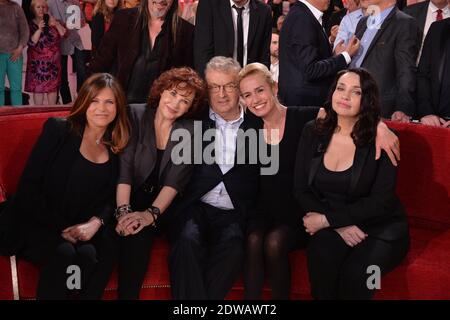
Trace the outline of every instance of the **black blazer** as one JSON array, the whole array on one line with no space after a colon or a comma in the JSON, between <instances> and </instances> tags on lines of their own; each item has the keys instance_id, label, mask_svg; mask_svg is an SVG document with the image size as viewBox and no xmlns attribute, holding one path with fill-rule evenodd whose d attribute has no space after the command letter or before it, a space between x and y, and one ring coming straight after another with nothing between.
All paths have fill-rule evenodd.
<instances>
[{"instance_id":1,"label":"black blazer","mask_svg":"<svg viewBox=\"0 0 450 320\"><path fill-rule=\"evenodd\" d=\"M428 8L430 2L429 0L417 3L408 6L403 9L403 12L411 16L416 19L418 26L422 33L423 36L423 34L426 21L427 14Z\"/></svg>"},{"instance_id":2,"label":"black blazer","mask_svg":"<svg viewBox=\"0 0 450 320\"><path fill-rule=\"evenodd\" d=\"M220 56L233 57L234 45L235 41L234 36L234 30L230 2L229 0L200 0L198 6L197 10L194 40L194 57L195 69L203 76L206 65L210 59L216 56ZM247 63L260 62L270 68L270 48L272 21L271 11L270 7L258 0L250 0L250 15L247 46Z\"/></svg>"},{"instance_id":3,"label":"black blazer","mask_svg":"<svg viewBox=\"0 0 450 320\"><path fill-rule=\"evenodd\" d=\"M414 18L402 12L395 7L387 17L376 34L362 62L361 67L366 68L372 75L375 79L379 87L381 99L381 113L383 117L388 118L396 111L401 111L410 116L414 115L415 109L416 79L416 62L417 56L420 46L420 31ZM356 28L356 36L361 39L367 27L367 17L363 17L359 22Z\"/></svg>"},{"instance_id":4,"label":"black blazer","mask_svg":"<svg viewBox=\"0 0 450 320\"><path fill-rule=\"evenodd\" d=\"M439 110L439 103L441 88L450 89L450 83L443 85L443 74L445 63L450 63L450 52L446 53L446 49L450 40L450 17L441 21L432 23L425 40L420 61L419 63L417 80L418 92L417 96L418 100L417 114L419 118L431 114L450 117L450 110Z\"/></svg>"},{"instance_id":5,"label":"black blazer","mask_svg":"<svg viewBox=\"0 0 450 320\"><path fill-rule=\"evenodd\" d=\"M185 213L185 209L193 204L222 181L225 185L234 207L240 216L241 223L244 224L249 216L253 216L256 205L260 168L259 164L249 164L249 149L247 140L246 147L246 160L244 164L240 164L236 163L226 174L222 174L220 167L216 163L210 164L203 163L194 165L194 170L184 195L181 199L179 205L176 210L176 222L174 230L175 237L178 231L190 217ZM257 128L259 124L258 120L248 114L244 114L244 121L241 125L241 129L245 130ZM209 112L206 112L202 120L202 129L204 133L207 129L215 128L215 122L209 118ZM203 141L202 152L211 142L209 141Z\"/></svg>"},{"instance_id":6,"label":"black blazer","mask_svg":"<svg viewBox=\"0 0 450 320\"><path fill-rule=\"evenodd\" d=\"M104 24L105 22L103 14L99 13L97 13L92 19L91 23L90 24L91 30L91 34L92 52L93 52L98 48L103 37L105 33L105 28Z\"/></svg>"},{"instance_id":7,"label":"black blazer","mask_svg":"<svg viewBox=\"0 0 450 320\"><path fill-rule=\"evenodd\" d=\"M132 186L132 192L138 190L146 180L153 170L157 157L156 137L155 132L154 121L156 109L148 107L146 104L131 104L129 107L129 116L131 124L131 137L129 142L123 153L120 156L120 170L118 183L128 184ZM181 194L189 180L193 167L190 163L176 164L171 161L171 155L173 148L179 143L169 139L161 161L159 175L161 186L169 186L175 189ZM171 137L175 129L184 129L192 135L193 129L193 120L179 119L172 126ZM191 144L192 141L182 141L180 142L184 145Z\"/></svg>"},{"instance_id":8,"label":"black blazer","mask_svg":"<svg viewBox=\"0 0 450 320\"><path fill-rule=\"evenodd\" d=\"M326 99L331 84L337 72L347 67L344 55L333 56L331 47L326 34L324 30L312 13L303 3L297 1L290 9L280 33L279 58L279 96L285 105L292 106L305 106L309 105L322 106Z\"/></svg>"},{"instance_id":9,"label":"black blazer","mask_svg":"<svg viewBox=\"0 0 450 320\"><path fill-rule=\"evenodd\" d=\"M396 169L391 163L387 155L384 152L379 160L375 161L375 147L374 143L365 147L357 147L351 172L351 182L347 198L348 205L342 210L332 210L326 200L321 196L321 192L313 186L313 181L330 140L319 137L314 130L315 121L311 121L305 127L298 147L295 173L294 194L305 214L311 211L322 213L326 216L332 229L355 224L371 236L390 241L408 236L408 227L405 214L401 204L395 194L396 182Z\"/></svg>"},{"instance_id":10,"label":"black blazer","mask_svg":"<svg viewBox=\"0 0 450 320\"><path fill-rule=\"evenodd\" d=\"M116 11L109 30L104 35L89 64L88 69L91 73L100 72L109 72L115 75L126 91L128 84L134 64L140 53L140 44L142 31L141 26L138 20L138 8L131 8ZM186 66L193 67L193 37L194 27L188 22L178 17L178 25L175 43L172 34L172 29L171 12L176 11L177 5L176 0L168 13L167 18L163 26L165 32L162 41L159 63L159 74L173 67L177 67Z\"/></svg>"},{"instance_id":11,"label":"black blazer","mask_svg":"<svg viewBox=\"0 0 450 320\"><path fill-rule=\"evenodd\" d=\"M44 125L43 130L34 147L29 157L19 183L17 191L11 202L2 214L2 228L5 220L11 225L8 234L4 235L9 255L13 254L20 248L23 235L29 230L39 226L51 232L59 234L71 224L62 217L55 208L65 209L65 198L71 197L71 190L66 190L65 195L57 203L49 202L47 195L55 192L56 187L49 182L49 176L58 176L61 180L59 185L67 185L72 166L80 148L82 137L71 132L66 119L49 118ZM110 151L109 155L111 163L110 183L101 193L96 196L96 200L91 207L92 216L99 216L106 224L111 219L115 206L115 194L118 169L118 157Z\"/></svg>"}]
</instances>

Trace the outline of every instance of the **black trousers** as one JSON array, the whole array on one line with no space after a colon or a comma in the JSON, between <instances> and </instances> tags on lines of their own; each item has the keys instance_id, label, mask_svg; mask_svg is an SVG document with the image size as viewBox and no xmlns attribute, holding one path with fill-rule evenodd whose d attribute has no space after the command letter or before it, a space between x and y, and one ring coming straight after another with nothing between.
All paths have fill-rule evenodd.
<instances>
[{"instance_id":1,"label":"black trousers","mask_svg":"<svg viewBox=\"0 0 450 320\"><path fill-rule=\"evenodd\" d=\"M41 266L36 296L38 300L62 300L74 298L81 299L101 299L104 288L110 275L105 273L103 266L111 263L109 259L115 250L114 245L106 234L104 229L100 229L94 237L90 241L73 244L65 240L58 234L53 233L48 230L39 228L35 228L28 233L25 249L20 255L20 257L37 264ZM68 267L72 267L79 268L79 273ZM106 283L97 280L107 278ZM75 280L77 276L77 272L79 276L79 280Z\"/></svg>"},{"instance_id":2,"label":"black trousers","mask_svg":"<svg viewBox=\"0 0 450 320\"><path fill-rule=\"evenodd\" d=\"M83 83L86 78L86 68L85 63L86 65L85 55L84 51L75 48L74 53L71 57L73 61L74 69L76 73L77 87L77 92L81 87ZM68 104L68 103L72 102L72 98L69 85L68 76L68 55L62 55L61 58L62 69L61 80L60 93L64 104Z\"/></svg>"},{"instance_id":3,"label":"black trousers","mask_svg":"<svg viewBox=\"0 0 450 320\"><path fill-rule=\"evenodd\" d=\"M244 256L244 234L239 223L239 214L234 210L222 210L203 203L199 202L187 209L192 216L185 224L179 237L171 246L169 258L169 266L171 279L172 295L174 299L210 299L223 300L242 271Z\"/></svg>"},{"instance_id":4,"label":"black trousers","mask_svg":"<svg viewBox=\"0 0 450 320\"><path fill-rule=\"evenodd\" d=\"M368 266L374 265L379 267L382 275L390 271L400 263L407 253L409 246L409 239L407 238L389 242L374 238L370 236L353 248L347 245L335 230L328 228L320 231L311 237L307 250L307 262L312 294L315 299L369 299L375 294L375 289L370 289L367 283L369 278L374 272L368 272ZM383 285L381 280L381 289Z\"/></svg>"}]
</instances>

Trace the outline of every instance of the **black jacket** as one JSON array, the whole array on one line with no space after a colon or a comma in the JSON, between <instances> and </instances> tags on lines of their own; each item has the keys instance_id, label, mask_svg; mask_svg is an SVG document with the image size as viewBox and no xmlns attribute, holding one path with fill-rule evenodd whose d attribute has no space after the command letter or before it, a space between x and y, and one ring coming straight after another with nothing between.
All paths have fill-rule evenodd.
<instances>
[{"instance_id":1,"label":"black jacket","mask_svg":"<svg viewBox=\"0 0 450 320\"><path fill-rule=\"evenodd\" d=\"M103 37L101 42L89 64L89 71L94 73L97 72L109 72L115 75L126 91L135 62L139 55L141 47L140 45L142 30L137 8L117 10L115 14L109 30ZM186 66L193 67L193 37L194 27L188 22L179 17L177 20L178 25L175 40L173 35L171 15L173 11L176 12L177 2L175 2L168 13L163 28L165 28L164 36L162 42L159 63L159 74L173 67L177 67Z\"/></svg>"},{"instance_id":2,"label":"black jacket","mask_svg":"<svg viewBox=\"0 0 450 320\"><path fill-rule=\"evenodd\" d=\"M403 207L395 194L396 182L396 169L384 152L378 161L375 160L375 147L374 143L365 147L357 147L351 172L351 182L347 198L348 205L342 210L332 210L330 206L322 196L320 191L313 186L313 181L328 145L329 140L319 137L314 130L314 121L310 121L304 128L297 152L294 193L305 214L310 211L325 214L332 228L337 228L352 225L356 225L371 236L388 241L394 240L408 236L408 227Z\"/></svg>"},{"instance_id":3,"label":"black jacket","mask_svg":"<svg viewBox=\"0 0 450 320\"><path fill-rule=\"evenodd\" d=\"M417 97L418 102L417 107L417 114L419 118L431 114L450 117L450 110L439 110L439 103L441 90L450 90L450 83L443 83L443 74L445 63L450 63L450 52L446 51L450 37L450 17L441 21L435 22L431 25L424 43L423 49L418 69L417 83L418 89Z\"/></svg>"},{"instance_id":4,"label":"black jacket","mask_svg":"<svg viewBox=\"0 0 450 320\"><path fill-rule=\"evenodd\" d=\"M240 220L242 224L246 223L249 216L253 216L256 205L260 168L259 164L249 162L249 146L247 140L246 144L245 163L243 164L236 163L226 174L222 174L220 167L216 163L208 164L203 161L201 164L195 164L193 174L176 210L176 222L172 231L176 233L190 217L185 214L185 209L193 204L222 181L225 185L234 207L240 216ZM244 121L241 125L241 130L253 129L258 127L258 120L251 116L244 114ZM215 128L215 122L209 118L209 112L207 112L202 119L202 126L203 134L206 130ZM210 145L211 141L203 141L202 150L202 154L206 147Z\"/></svg>"},{"instance_id":5,"label":"black jacket","mask_svg":"<svg viewBox=\"0 0 450 320\"><path fill-rule=\"evenodd\" d=\"M415 20L395 7L386 18L380 28L377 32L362 62L361 66L369 71L375 79L379 87L381 100L381 115L387 119L396 111L401 111L408 115L413 116L415 111L416 77L416 62L417 56L420 46L420 31ZM356 36L361 39L367 27L367 17L363 17L359 22L356 28Z\"/></svg>"},{"instance_id":6,"label":"black jacket","mask_svg":"<svg viewBox=\"0 0 450 320\"><path fill-rule=\"evenodd\" d=\"M194 40L194 57L195 69L203 76L206 65L210 59L216 56L220 56L233 57L234 45L235 41L234 36L234 31L230 1L228 0L200 0L198 6L196 20ZM272 19L270 7L258 0L250 0L250 15L247 46L247 63L260 62L270 68L270 45L271 37Z\"/></svg>"},{"instance_id":7,"label":"black jacket","mask_svg":"<svg viewBox=\"0 0 450 320\"><path fill-rule=\"evenodd\" d=\"M71 225L58 211L51 208L60 208L64 210L66 198L71 196L71 190L66 190L64 196L55 203L50 203L47 195L55 192L55 186L48 182L50 175L57 176L61 179L59 185L67 185L72 166L80 148L82 138L70 131L66 119L49 118L44 125L43 130L34 147L29 157L19 183L17 191L7 208L2 212L1 225L2 230L1 235L2 253L13 254L20 249L24 234L29 230L38 226L42 227L49 231L58 234L64 229ZM98 216L108 223L113 215L115 204L115 194L118 170L118 157L110 151L109 155L111 163L110 181L108 187L96 196L96 202L91 205L92 216Z\"/></svg>"},{"instance_id":8,"label":"black jacket","mask_svg":"<svg viewBox=\"0 0 450 320\"><path fill-rule=\"evenodd\" d=\"M430 1L425 1L421 2L410 5L403 9L403 12L411 16L416 19L418 26L422 33L423 36L423 34L426 21L427 14L428 8Z\"/></svg>"},{"instance_id":9,"label":"black jacket","mask_svg":"<svg viewBox=\"0 0 450 320\"><path fill-rule=\"evenodd\" d=\"M296 2L290 9L280 33L279 58L279 97L285 105L292 106L322 106L325 101L332 82L337 72L347 67L345 59L343 55L333 56L331 47L326 34L323 28L309 9L302 2Z\"/></svg>"}]
</instances>

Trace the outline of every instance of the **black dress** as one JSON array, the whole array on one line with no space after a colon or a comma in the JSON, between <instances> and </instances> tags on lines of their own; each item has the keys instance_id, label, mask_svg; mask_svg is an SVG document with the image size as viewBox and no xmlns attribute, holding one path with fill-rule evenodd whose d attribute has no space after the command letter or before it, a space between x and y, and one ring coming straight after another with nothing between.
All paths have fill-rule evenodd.
<instances>
[{"instance_id":1,"label":"black dress","mask_svg":"<svg viewBox=\"0 0 450 320\"><path fill-rule=\"evenodd\" d=\"M287 108L284 136L278 145L267 145L268 154L279 153L279 169L277 173L273 175L260 175L260 187L257 214L254 221L250 223L250 230L256 226L265 228L274 227L281 224L290 226L296 229L302 225L301 216L301 210L293 194L294 174L296 151L304 124L315 118L319 109L312 107L308 108L304 107L300 108ZM262 165L262 167L267 167L270 165ZM304 228L298 228L299 232Z\"/></svg>"},{"instance_id":2,"label":"black dress","mask_svg":"<svg viewBox=\"0 0 450 320\"><path fill-rule=\"evenodd\" d=\"M244 276L246 299L260 299L265 276L267 272L272 292L272 299L288 299L290 291L290 268L288 256L289 252L305 243L307 235L302 227L301 210L293 196L294 171L296 156L295 151L299 142L304 124L316 117L319 108L300 107L302 108L288 108L287 113L283 138L278 145L266 145L268 152L273 155L274 159L279 158L279 167L277 173L273 175L261 175L256 214L250 220L248 230L246 261ZM261 165L265 167L270 165Z\"/></svg>"}]
</instances>

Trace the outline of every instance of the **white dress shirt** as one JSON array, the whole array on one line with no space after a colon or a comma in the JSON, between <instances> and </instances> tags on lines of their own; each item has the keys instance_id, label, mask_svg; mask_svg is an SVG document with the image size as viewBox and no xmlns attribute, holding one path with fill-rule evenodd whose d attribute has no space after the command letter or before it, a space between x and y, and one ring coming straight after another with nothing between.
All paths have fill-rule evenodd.
<instances>
[{"instance_id":1,"label":"white dress shirt","mask_svg":"<svg viewBox=\"0 0 450 320\"><path fill-rule=\"evenodd\" d=\"M243 68L247 63L247 50L249 25L250 15L250 10L249 6L250 0L243 6L244 8L242 13L243 31L243 64ZM231 8L234 31L234 37L235 41L234 42L233 57L236 61L237 59L237 19L238 15L236 10L232 7L236 4L231 0L230 0L230 4Z\"/></svg>"},{"instance_id":2,"label":"white dress shirt","mask_svg":"<svg viewBox=\"0 0 450 320\"><path fill-rule=\"evenodd\" d=\"M279 74L279 59L277 62L270 65L270 71L272 75L272 79L276 82L278 82Z\"/></svg>"},{"instance_id":3,"label":"white dress shirt","mask_svg":"<svg viewBox=\"0 0 450 320\"><path fill-rule=\"evenodd\" d=\"M307 6L317 20L323 28L322 21L323 16L323 12L322 12L307 1L303 0L298 0L302 3ZM347 65L350 64L351 60L351 58L347 51L345 51L341 53L344 57L346 61ZM324 32L325 34L325 30L323 30Z\"/></svg>"},{"instance_id":4,"label":"white dress shirt","mask_svg":"<svg viewBox=\"0 0 450 320\"><path fill-rule=\"evenodd\" d=\"M428 6L426 19L424 27L424 32L421 45L417 59L417 64L419 63L422 51L425 38L432 23L436 21L437 13L438 8L430 1ZM448 5L442 10L443 19L450 17L450 9Z\"/></svg>"},{"instance_id":5,"label":"white dress shirt","mask_svg":"<svg viewBox=\"0 0 450 320\"><path fill-rule=\"evenodd\" d=\"M423 39L424 39L432 23L436 21L437 14L438 8L430 1L427 12L427 15L424 27L424 35ZM443 19L450 17L450 9L448 5L442 10Z\"/></svg>"},{"instance_id":6,"label":"white dress shirt","mask_svg":"<svg viewBox=\"0 0 450 320\"><path fill-rule=\"evenodd\" d=\"M215 145L215 160L220 169L223 174L226 174L234 165L236 153L236 141L239 128L244 120L244 112L242 107L239 118L229 121L224 120L220 115L216 113L210 108L209 113L210 118L214 121L216 126ZM227 191L224 183L222 181L202 197L201 201L217 208L225 210L229 210L234 209L231 199Z\"/></svg>"}]
</instances>

